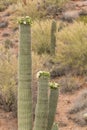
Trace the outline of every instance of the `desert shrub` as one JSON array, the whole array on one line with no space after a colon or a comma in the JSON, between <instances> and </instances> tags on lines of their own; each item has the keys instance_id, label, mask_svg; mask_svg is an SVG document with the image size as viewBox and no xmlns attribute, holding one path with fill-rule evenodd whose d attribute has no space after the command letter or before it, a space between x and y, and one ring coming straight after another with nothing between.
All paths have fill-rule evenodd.
<instances>
[{"instance_id":1,"label":"desert shrub","mask_svg":"<svg viewBox=\"0 0 87 130\"><path fill-rule=\"evenodd\" d=\"M61 78L59 82L60 82L61 86L61 90L60 88L61 93L72 93L80 88L80 85L79 80L76 79L76 78L69 75L68 76Z\"/></svg>"},{"instance_id":2,"label":"desert shrub","mask_svg":"<svg viewBox=\"0 0 87 130\"><path fill-rule=\"evenodd\" d=\"M54 4L60 7L62 7L65 3L69 1L70 0L47 0L47 3Z\"/></svg>"},{"instance_id":3,"label":"desert shrub","mask_svg":"<svg viewBox=\"0 0 87 130\"><path fill-rule=\"evenodd\" d=\"M4 11L8 6L9 5L17 2L17 0L0 0L0 12Z\"/></svg>"},{"instance_id":4,"label":"desert shrub","mask_svg":"<svg viewBox=\"0 0 87 130\"><path fill-rule=\"evenodd\" d=\"M50 33L51 21L47 20L45 21L38 21L33 23L32 32L32 45L33 51L37 52L39 54L48 53L49 55L50 51Z\"/></svg>"},{"instance_id":5,"label":"desert shrub","mask_svg":"<svg viewBox=\"0 0 87 130\"><path fill-rule=\"evenodd\" d=\"M2 3L0 1L0 12L4 11L6 8L6 6Z\"/></svg>"},{"instance_id":6,"label":"desert shrub","mask_svg":"<svg viewBox=\"0 0 87 130\"><path fill-rule=\"evenodd\" d=\"M87 111L87 89L86 89L82 91L80 95L76 98L76 101L75 101L73 106L69 112L71 114L77 113L84 110L85 108Z\"/></svg>"},{"instance_id":7,"label":"desert shrub","mask_svg":"<svg viewBox=\"0 0 87 130\"><path fill-rule=\"evenodd\" d=\"M56 11L60 8L68 1L70 0L27 0L29 1L25 0L19 0L17 3L17 8L21 13L23 15L28 15L34 19L39 18L43 18L44 17L45 19L48 14L52 17L53 14L54 16L55 12ZM51 12L54 12L50 14L50 10L51 8Z\"/></svg>"},{"instance_id":8,"label":"desert shrub","mask_svg":"<svg viewBox=\"0 0 87 130\"><path fill-rule=\"evenodd\" d=\"M2 105L5 110L8 111L13 111L15 115L16 114L17 108L17 83L18 85L17 76L17 60L16 55L13 55L12 51L12 47L11 49L9 48L5 48L4 45L0 45L0 105ZM32 87L33 91L34 104L35 104L36 96L36 90L37 86L36 79L36 74L39 70L43 70L43 69L47 70L45 69L43 65L45 61L48 61L46 60L50 57L47 55L38 56L36 53L33 53L32 55L33 65L32 63L33 69L33 86L35 87Z\"/></svg>"},{"instance_id":9,"label":"desert shrub","mask_svg":"<svg viewBox=\"0 0 87 130\"><path fill-rule=\"evenodd\" d=\"M69 70L73 71L74 74L83 75L81 74L86 74L87 70L87 48L86 50L87 46L87 25L83 24L85 23L80 22L78 23L76 22L72 24L64 28L64 29L57 33L57 39L56 56L55 60L57 63L61 63L61 66L66 66L64 67L69 68Z\"/></svg>"},{"instance_id":10,"label":"desert shrub","mask_svg":"<svg viewBox=\"0 0 87 130\"><path fill-rule=\"evenodd\" d=\"M8 5L14 3L18 2L16 1L18 0L4 0L3 3L3 4Z\"/></svg>"},{"instance_id":11,"label":"desert shrub","mask_svg":"<svg viewBox=\"0 0 87 130\"><path fill-rule=\"evenodd\" d=\"M9 49L9 48L13 47L13 44L11 40L10 39L6 39L4 42L4 44L5 48Z\"/></svg>"},{"instance_id":12,"label":"desert shrub","mask_svg":"<svg viewBox=\"0 0 87 130\"><path fill-rule=\"evenodd\" d=\"M21 13L23 15L29 15L32 19L41 18L46 15L46 12L44 8L44 4L43 1L40 0L40 2L36 0L31 1L33 0L26 1L24 2L23 0L19 0L17 3L17 8Z\"/></svg>"},{"instance_id":13,"label":"desert shrub","mask_svg":"<svg viewBox=\"0 0 87 130\"><path fill-rule=\"evenodd\" d=\"M80 21L86 24L87 22L87 16L81 16L76 20L79 21Z\"/></svg>"},{"instance_id":14,"label":"desert shrub","mask_svg":"<svg viewBox=\"0 0 87 130\"><path fill-rule=\"evenodd\" d=\"M8 111L12 111L16 112L17 102L17 90L16 92L17 88L17 63L16 56L12 55L10 49L4 48L4 46L2 45L0 45L0 93L2 102L1 105L3 105L3 108Z\"/></svg>"}]
</instances>

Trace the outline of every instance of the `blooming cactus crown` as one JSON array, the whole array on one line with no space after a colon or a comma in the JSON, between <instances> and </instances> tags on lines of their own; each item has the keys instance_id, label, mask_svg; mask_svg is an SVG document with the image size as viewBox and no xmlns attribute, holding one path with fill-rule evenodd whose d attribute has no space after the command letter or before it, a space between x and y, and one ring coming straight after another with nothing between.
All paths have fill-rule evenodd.
<instances>
[{"instance_id":1,"label":"blooming cactus crown","mask_svg":"<svg viewBox=\"0 0 87 130\"><path fill-rule=\"evenodd\" d=\"M37 78L43 77L44 78L48 77L49 78L50 77L50 73L46 71L41 71L37 72Z\"/></svg>"},{"instance_id":2,"label":"blooming cactus crown","mask_svg":"<svg viewBox=\"0 0 87 130\"><path fill-rule=\"evenodd\" d=\"M59 88L61 86L59 84L54 82L50 82L49 84L50 88L55 89Z\"/></svg>"},{"instance_id":3,"label":"blooming cactus crown","mask_svg":"<svg viewBox=\"0 0 87 130\"><path fill-rule=\"evenodd\" d=\"M27 16L23 17L22 16L19 20L18 18L18 23L21 24L26 24L31 25L32 24L32 20L31 17Z\"/></svg>"}]
</instances>

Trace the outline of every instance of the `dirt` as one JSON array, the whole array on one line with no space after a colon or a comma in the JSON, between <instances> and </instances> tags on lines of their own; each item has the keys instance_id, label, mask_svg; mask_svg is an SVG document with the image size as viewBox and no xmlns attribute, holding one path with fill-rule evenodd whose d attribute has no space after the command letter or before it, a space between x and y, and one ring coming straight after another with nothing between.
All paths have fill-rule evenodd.
<instances>
[{"instance_id":1,"label":"dirt","mask_svg":"<svg viewBox=\"0 0 87 130\"><path fill-rule=\"evenodd\" d=\"M55 119L55 121L59 123L59 126L60 130L87 130L87 126L82 127L75 123L71 120L68 118L68 114L67 113L70 109L74 103L76 99L84 88L87 88L87 84L85 84L77 91L76 91L72 94L62 94L60 93L58 104L57 111ZM12 30L10 23L12 22L8 20L11 19L12 19L12 15L14 15L14 11L11 11L11 8L13 7L9 7L9 8L4 11L5 12L0 12L0 21L8 21L9 23L8 22L8 27L2 28L0 28L0 43L1 45L4 41L4 39L8 38L12 39L16 32ZM12 112L5 112L1 107L0 109L0 130L17 130L17 118L14 118ZM82 9L84 6L84 8L87 7L87 6L83 5L81 0L80 1L78 0L73 0L72 2L76 10ZM11 35L7 37L3 37L3 33L6 33L7 32ZM17 45L18 40L14 38L15 45L16 43ZM16 47L13 51L13 52L17 53L17 49ZM74 7L72 6L71 6L71 2L70 4L70 8L71 7Z\"/></svg>"},{"instance_id":2,"label":"dirt","mask_svg":"<svg viewBox=\"0 0 87 130\"><path fill-rule=\"evenodd\" d=\"M72 107L78 96L80 95L81 91L85 89L86 87L87 89L87 86L84 85L81 89L72 94L62 94L64 95L60 94L57 110L56 119L56 120L59 124L59 126L60 130L87 130L87 125L83 127L79 126L78 124L73 122L72 120L68 118L69 114L68 113Z\"/></svg>"},{"instance_id":3,"label":"dirt","mask_svg":"<svg viewBox=\"0 0 87 130\"><path fill-rule=\"evenodd\" d=\"M0 109L0 130L17 130L17 119L13 117L12 113L10 112L6 112L2 109Z\"/></svg>"}]
</instances>

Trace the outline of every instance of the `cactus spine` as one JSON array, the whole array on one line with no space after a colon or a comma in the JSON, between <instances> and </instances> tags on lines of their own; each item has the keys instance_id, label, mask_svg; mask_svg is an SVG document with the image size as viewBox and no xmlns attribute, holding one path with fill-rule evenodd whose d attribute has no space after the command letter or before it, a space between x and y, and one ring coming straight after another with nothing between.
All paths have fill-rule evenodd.
<instances>
[{"instance_id":1,"label":"cactus spine","mask_svg":"<svg viewBox=\"0 0 87 130\"><path fill-rule=\"evenodd\" d=\"M56 35L55 37L56 29L56 25L57 27L56 22L55 20L52 21L51 30L51 44L50 51L51 55L55 55L55 51L56 43Z\"/></svg>"},{"instance_id":2,"label":"cactus spine","mask_svg":"<svg viewBox=\"0 0 87 130\"><path fill-rule=\"evenodd\" d=\"M49 73L47 72L42 72L44 71L40 72L39 71L38 78L39 76L38 89L37 103L36 106L35 119L34 126L34 130L46 130L47 126L48 116L48 105L49 107L48 102L48 84L49 86L48 82L49 78Z\"/></svg>"},{"instance_id":3,"label":"cactus spine","mask_svg":"<svg viewBox=\"0 0 87 130\"><path fill-rule=\"evenodd\" d=\"M29 17L25 17L27 18L22 18L19 20L20 26L20 37L19 54L19 72L18 76L19 80L18 93L18 130L32 130L32 98L31 85L32 75L31 66L32 62L31 57L31 24L30 26L31 22L31 21Z\"/></svg>"},{"instance_id":4,"label":"cactus spine","mask_svg":"<svg viewBox=\"0 0 87 130\"><path fill-rule=\"evenodd\" d=\"M50 86L50 91L49 104L49 108L48 121L47 130L51 130L53 125L56 112L57 105L59 93L59 88L58 90L59 86L57 83L53 82L53 84L51 81Z\"/></svg>"}]
</instances>

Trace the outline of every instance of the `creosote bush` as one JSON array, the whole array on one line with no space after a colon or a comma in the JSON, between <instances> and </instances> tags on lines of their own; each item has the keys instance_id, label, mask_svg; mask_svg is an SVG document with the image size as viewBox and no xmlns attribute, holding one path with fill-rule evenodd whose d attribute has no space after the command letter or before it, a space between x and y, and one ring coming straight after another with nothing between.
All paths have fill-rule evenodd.
<instances>
[{"instance_id":1,"label":"creosote bush","mask_svg":"<svg viewBox=\"0 0 87 130\"><path fill-rule=\"evenodd\" d=\"M87 25L83 24L85 23L79 22L78 22L73 23L73 24L66 27L64 29L57 33L57 45L56 49L59 51L57 51L55 60L58 64L59 62L61 66L68 68L70 68L66 70L74 71L73 72L73 73L79 75L86 74L87 72L87 48L86 50L87 46Z\"/></svg>"},{"instance_id":2,"label":"creosote bush","mask_svg":"<svg viewBox=\"0 0 87 130\"><path fill-rule=\"evenodd\" d=\"M9 51L11 50L6 48L2 45L0 45L0 91L1 99L2 101L0 105L3 105L3 108L7 111L11 111L16 112L17 102L17 61L16 56L12 55L11 51Z\"/></svg>"},{"instance_id":3,"label":"creosote bush","mask_svg":"<svg viewBox=\"0 0 87 130\"><path fill-rule=\"evenodd\" d=\"M87 54L87 48L86 50L87 44L87 29L86 25L82 22L75 22L72 24L68 25L64 27L59 31L56 34L57 39L56 40L56 47L55 58L53 58L53 61L55 64L51 70L57 69L58 67L58 75L56 70L56 76L62 75L63 74L70 73L80 75L86 74L87 72L87 64L86 60ZM48 21L48 20L46 21L40 21L34 22L33 26L32 27L32 47L34 52L41 55L46 53L49 54L50 54L50 38L51 22L53 21ZM57 22L57 31L60 26L60 22Z\"/></svg>"}]
</instances>

